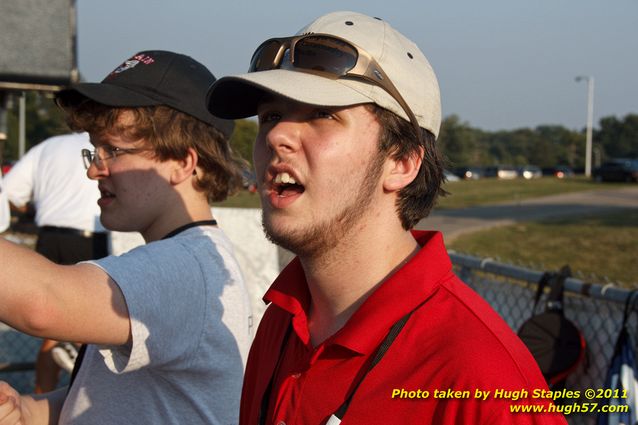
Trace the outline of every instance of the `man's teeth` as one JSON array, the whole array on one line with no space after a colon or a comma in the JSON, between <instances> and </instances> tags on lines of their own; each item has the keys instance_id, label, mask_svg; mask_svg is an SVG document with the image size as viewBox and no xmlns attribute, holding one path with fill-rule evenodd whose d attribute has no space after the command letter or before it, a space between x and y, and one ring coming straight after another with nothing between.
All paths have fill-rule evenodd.
<instances>
[{"instance_id":1,"label":"man's teeth","mask_svg":"<svg viewBox=\"0 0 638 425\"><path fill-rule=\"evenodd\" d=\"M278 173L275 177L274 182L278 184L282 183L285 184L296 184L296 182L293 177L288 174L289 173L283 172L285 173Z\"/></svg>"}]
</instances>

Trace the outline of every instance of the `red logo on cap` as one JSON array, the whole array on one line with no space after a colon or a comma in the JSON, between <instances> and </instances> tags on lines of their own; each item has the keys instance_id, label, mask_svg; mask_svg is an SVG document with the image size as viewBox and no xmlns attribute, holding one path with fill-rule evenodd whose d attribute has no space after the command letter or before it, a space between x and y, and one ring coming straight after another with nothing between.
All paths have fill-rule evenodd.
<instances>
[{"instance_id":1,"label":"red logo on cap","mask_svg":"<svg viewBox=\"0 0 638 425\"><path fill-rule=\"evenodd\" d=\"M153 58L147 55L143 54L139 54L126 61L118 67L113 71L111 72L110 76L121 73L125 71L133 68L140 63L147 65L149 65L155 62Z\"/></svg>"}]
</instances>

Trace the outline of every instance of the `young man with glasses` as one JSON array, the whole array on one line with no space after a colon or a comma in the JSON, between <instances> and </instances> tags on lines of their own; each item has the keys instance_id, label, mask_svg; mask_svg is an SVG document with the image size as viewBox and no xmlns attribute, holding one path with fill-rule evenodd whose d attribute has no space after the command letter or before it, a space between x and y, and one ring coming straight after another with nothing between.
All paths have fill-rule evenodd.
<instances>
[{"instance_id":1,"label":"young man with glasses","mask_svg":"<svg viewBox=\"0 0 638 425\"><path fill-rule=\"evenodd\" d=\"M263 299L270 304L260 324L249 358L243 388L240 424L339 424L386 424L431 423L440 424L565 423L562 415L511 413L510 404L532 404L545 409L552 401L533 398L532 391L548 389L529 351L490 306L454 275L439 232L410 231L427 214L442 191L443 162L435 143L441 120L439 89L434 72L418 47L382 20L350 12L337 12L320 17L293 37L267 40L254 53L248 74L219 79L209 91L209 109L225 119L258 115L259 131L253 152L263 209L263 226L270 239L298 255L274 282ZM529 397L514 401L502 396L503 391L528 391Z\"/></svg>"},{"instance_id":2,"label":"young man with glasses","mask_svg":"<svg viewBox=\"0 0 638 425\"><path fill-rule=\"evenodd\" d=\"M0 239L0 320L28 334L86 343L83 359L69 389L65 388L41 397L20 396L4 383L0 384L0 418L7 420L21 417L24 423L44 423L229 424L237 421L242 373L250 338L250 309L244 283L230 243L214 221L209 203L222 200L241 183L241 165L227 145L233 122L217 119L206 110L205 92L216 79L203 65L184 55L163 51L138 52L99 83L81 83L56 95L59 103L66 110L71 128L88 132L94 148L82 151L89 178L97 180L102 222L107 229L140 232L147 244L122 255L62 268L30 251Z\"/></svg>"}]
</instances>

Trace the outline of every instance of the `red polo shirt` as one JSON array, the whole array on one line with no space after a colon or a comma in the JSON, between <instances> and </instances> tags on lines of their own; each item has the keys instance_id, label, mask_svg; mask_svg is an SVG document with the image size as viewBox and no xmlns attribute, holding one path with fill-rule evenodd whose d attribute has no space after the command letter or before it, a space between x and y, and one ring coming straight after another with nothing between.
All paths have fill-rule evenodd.
<instances>
[{"instance_id":1,"label":"red polo shirt","mask_svg":"<svg viewBox=\"0 0 638 425\"><path fill-rule=\"evenodd\" d=\"M531 354L509 327L487 303L455 276L439 232L413 232L421 247L420 252L371 294L341 330L315 348L311 345L307 322L310 298L302 267L297 258L285 268L265 295L264 300L271 303L260 324L249 355L241 401L240 424L257 425L264 395L274 374L267 412L266 424L323 424L340 406L366 371L371 358L393 324L412 310L412 315L379 364L370 371L357 389L341 424L566 424L561 414L512 413L509 406L534 404L547 407L550 403L544 398L532 398L548 388ZM282 350L282 343L292 319L292 329Z\"/></svg>"}]
</instances>

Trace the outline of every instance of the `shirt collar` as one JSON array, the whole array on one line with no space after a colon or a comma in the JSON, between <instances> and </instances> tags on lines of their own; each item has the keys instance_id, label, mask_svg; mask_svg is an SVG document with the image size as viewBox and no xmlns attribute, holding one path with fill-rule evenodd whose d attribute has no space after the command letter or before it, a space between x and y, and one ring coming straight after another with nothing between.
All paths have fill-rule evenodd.
<instances>
[{"instance_id":1,"label":"shirt collar","mask_svg":"<svg viewBox=\"0 0 638 425\"><path fill-rule=\"evenodd\" d=\"M451 272L452 265L443 243L441 232L413 231L413 235L421 247L417 254L378 287L352 316L343 328L324 343L331 344L338 344L362 354L370 354L378 346L394 323L423 303L437 290L439 282ZM305 344L309 344L309 335L307 323L307 314L310 303L310 296L303 269L297 257L281 272L264 296L264 301L271 302L293 315L293 329Z\"/></svg>"}]
</instances>

